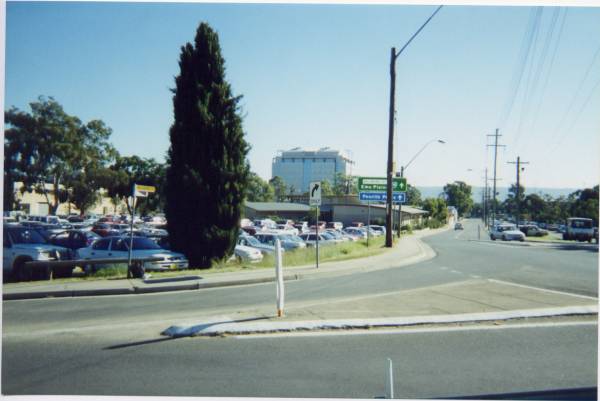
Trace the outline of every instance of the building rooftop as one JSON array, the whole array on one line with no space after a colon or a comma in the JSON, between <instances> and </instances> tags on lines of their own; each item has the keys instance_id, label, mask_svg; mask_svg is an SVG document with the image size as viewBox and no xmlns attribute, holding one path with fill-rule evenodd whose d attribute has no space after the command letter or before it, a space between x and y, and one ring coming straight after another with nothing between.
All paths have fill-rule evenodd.
<instances>
[{"instance_id":1,"label":"building rooftop","mask_svg":"<svg viewBox=\"0 0 600 401\"><path fill-rule=\"evenodd\" d=\"M308 205L295 203L275 202L246 202L245 206L254 210L259 211L266 212L270 211L305 212L309 212L310 208Z\"/></svg>"}]
</instances>

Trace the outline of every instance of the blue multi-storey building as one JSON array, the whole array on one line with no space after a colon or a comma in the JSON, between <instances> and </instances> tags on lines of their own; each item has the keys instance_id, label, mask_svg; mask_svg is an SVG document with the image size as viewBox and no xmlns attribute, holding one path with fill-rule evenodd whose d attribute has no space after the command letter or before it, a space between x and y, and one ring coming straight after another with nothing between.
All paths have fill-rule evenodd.
<instances>
[{"instance_id":1,"label":"blue multi-storey building","mask_svg":"<svg viewBox=\"0 0 600 401\"><path fill-rule=\"evenodd\" d=\"M333 186L337 172L346 175L351 175L351 168L354 163L347 155L339 151L325 147L317 150L308 150L297 147L287 151L280 151L273 160L272 165L272 177L278 176L282 178L291 194L301 194L308 191L309 183L313 181L322 181L327 180Z\"/></svg>"}]
</instances>

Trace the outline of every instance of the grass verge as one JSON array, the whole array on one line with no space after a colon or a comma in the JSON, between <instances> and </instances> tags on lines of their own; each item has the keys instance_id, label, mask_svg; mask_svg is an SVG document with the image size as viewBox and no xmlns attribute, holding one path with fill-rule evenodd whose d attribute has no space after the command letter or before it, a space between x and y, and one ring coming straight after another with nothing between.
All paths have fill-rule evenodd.
<instances>
[{"instance_id":1,"label":"grass verge","mask_svg":"<svg viewBox=\"0 0 600 401\"><path fill-rule=\"evenodd\" d=\"M346 242L335 245L319 246L319 262L341 261L378 255L385 252L385 236L370 238L368 246L366 240L361 240L354 242ZM273 268L275 264L274 256L266 255L260 263L239 262L235 261L216 263L209 269L198 269L192 268L183 270L160 272L148 272L154 278L162 278L199 275L205 276L213 273L234 272ZM74 271L73 277L52 280L57 283L87 280L111 280L127 278L127 268L125 264L113 264L86 275L78 267ZM283 267L310 265L316 264L316 252L314 247L283 252ZM43 284L48 282L41 281L38 283Z\"/></svg>"}]
</instances>

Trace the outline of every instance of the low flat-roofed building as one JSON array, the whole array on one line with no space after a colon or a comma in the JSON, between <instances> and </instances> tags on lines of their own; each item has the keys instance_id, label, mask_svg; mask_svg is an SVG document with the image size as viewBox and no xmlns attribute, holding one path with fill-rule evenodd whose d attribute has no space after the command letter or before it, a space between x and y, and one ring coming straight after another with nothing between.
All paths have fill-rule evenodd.
<instances>
[{"instance_id":1,"label":"low flat-roofed building","mask_svg":"<svg viewBox=\"0 0 600 401\"><path fill-rule=\"evenodd\" d=\"M307 204L275 202L245 202L244 207L244 217L252 220L264 218L271 216L277 216L283 219L302 220L307 216L310 211L310 208Z\"/></svg>"},{"instance_id":2,"label":"low flat-roofed building","mask_svg":"<svg viewBox=\"0 0 600 401\"><path fill-rule=\"evenodd\" d=\"M354 222L361 222L368 225L369 210L369 206L365 204L352 204L342 205L332 205L332 220L342 222L346 227ZM422 224L424 218L429 212L412 206L405 206L403 205L401 209L402 219L402 225L415 225ZM386 220L386 206L381 204L370 205L370 220L372 225L377 221L381 222ZM394 225L397 221L398 207L394 204Z\"/></svg>"}]
</instances>

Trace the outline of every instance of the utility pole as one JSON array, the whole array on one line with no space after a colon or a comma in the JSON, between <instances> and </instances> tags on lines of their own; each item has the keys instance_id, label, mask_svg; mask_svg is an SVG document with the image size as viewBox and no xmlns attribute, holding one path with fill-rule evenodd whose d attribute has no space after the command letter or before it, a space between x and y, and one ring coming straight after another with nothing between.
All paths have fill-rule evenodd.
<instances>
[{"instance_id":1,"label":"utility pole","mask_svg":"<svg viewBox=\"0 0 600 401\"><path fill-rule=\"evenodd\" d=\"M515 218L516 222L516 226L519 227L520 215L520 179L521 165L524 164L529 164L529 162L522 162L520 161L520 157L517 157L517 161L515 162L506 162L509 164L516 164L516 183L517 181L516 188L516 216Z\"/></svg>"},{"instance_id":2,"label":"utility pole","mask_svg":"<svg viewBox=\"0 0 600 401\"><path fill-rule=\"evenodd\" d=\"M402 207L401 209L402 203L400 202L398 202L398 221L397 236L399 239L401 235L401 231L402 219L401 220ZM400 177L403 178L404 168L404 166L401 166ZM407 190L408 193L408 188L406 188Z\"/></svg>"},{"instance_id":3,"label":"utility pole","mask_svg":"<svg viewBox=\"0 0 600 401\"><path fill-rule=\"evenodd\" d=\"M393 167L394 134L394 122L395 100L395 80L396 76L395 71L395 64L397 56L395 48L393 46L391 50L390 69L390 96L389 119L388 155L387 170L387 185L386 218L386 242L385 246L389 248L393 246L393 213L392 206L393 202L392 195Z\"/></svg>"},{"instance_id":4,"label":"utility pole","mask_svg":"<svg viewBox=\"0 0 600 401\"><path fill-rule=\"evenodd\" d=\"M482 194L483 220L486 227L487 225L487 216L488 212L487 203L487 185L488 181L487 172L487 167L485 170L485 175L484 180L485 178L484 185L484 189Z\"/></svg>"},{"instance_id":5,"label":"utility pole","mask_svg":"<svg viewBox=\"0 0 600 401\"><path fill-rule=\"evenodd\" d=\"M385 246L389 248L393 246L393 202L392 193L393 169L394 165L393 161L394 141L395 88L395 62L400 55L413 40L422 30L439 11L444 5L440 5L403 46L397 53L394 46L391 48L390 71L390 97L389 120L388 156L387 171L387 189L386 193L387 197L386 204L386 241Z\"/></svg>"},{"instance_id":6,"label":"utility pole","mask_svg":"<svg viewBox=\"0 0 600 401\"><path fill-rule=\"evenodd\" d=\"M497 128L494 135L486 135L495 137L495 141L494 145L487 145L488 147L493 146L494 148L494 160L493 183L493 203L492 220L492 224L496 219L496 197L497 193L496 189L497 173L496 175L497 159L497 147L505 147L505 145L498 145L498 137L503 135L498 134L499 129Z\"/></svg>"}]
</instances>

